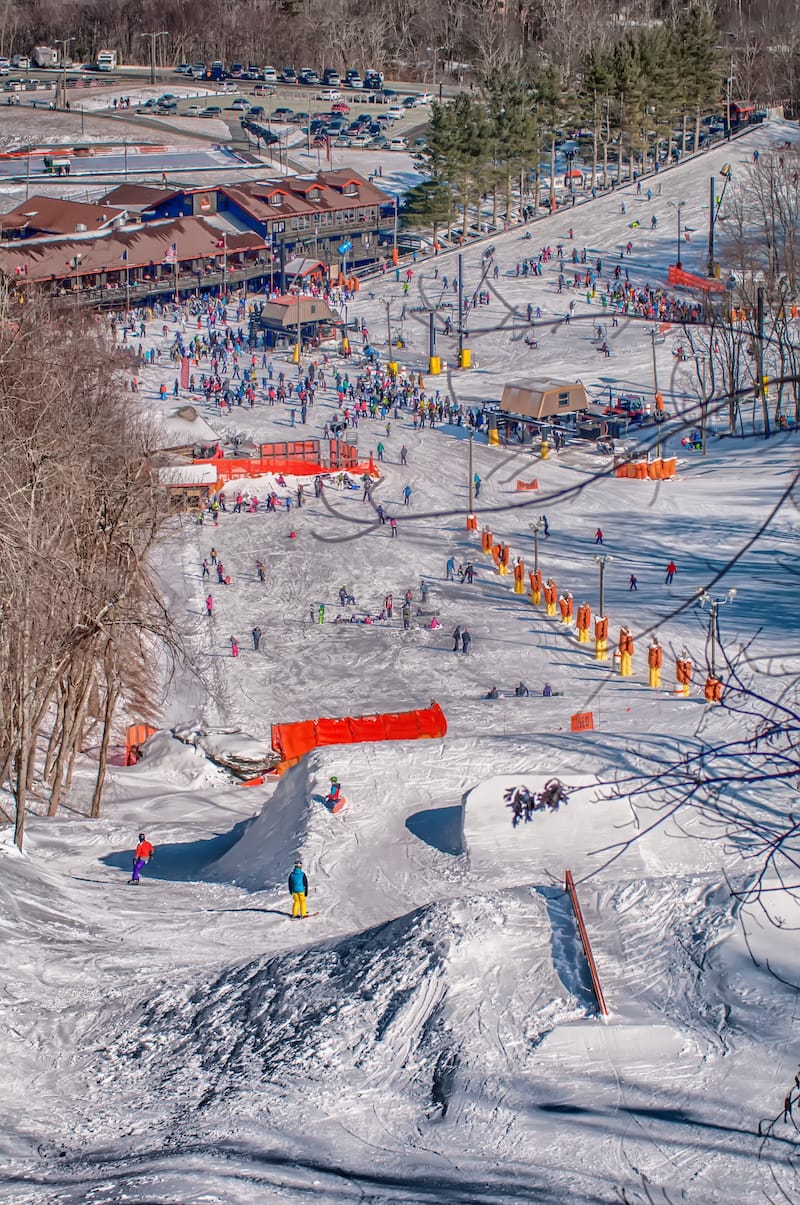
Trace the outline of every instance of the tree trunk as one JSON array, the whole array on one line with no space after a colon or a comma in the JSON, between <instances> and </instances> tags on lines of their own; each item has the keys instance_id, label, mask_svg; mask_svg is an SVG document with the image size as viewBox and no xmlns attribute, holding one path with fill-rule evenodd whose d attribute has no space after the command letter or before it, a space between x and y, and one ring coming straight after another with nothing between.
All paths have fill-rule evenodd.
<instances>
[{"instance_id":1,"label":"tree trunk","mask_svg":"<svg viewBox=\"0 0 800 1205\"><path fill-rule=\"evenodd\" d=\"M103 729L101 742L97 776L91 804L91 817L97 819L100 815L106 767L114 713L118 695L118 689L113 673L107 673L106 686L106 696L103 720Z\"/></svg>"}]
</instances>

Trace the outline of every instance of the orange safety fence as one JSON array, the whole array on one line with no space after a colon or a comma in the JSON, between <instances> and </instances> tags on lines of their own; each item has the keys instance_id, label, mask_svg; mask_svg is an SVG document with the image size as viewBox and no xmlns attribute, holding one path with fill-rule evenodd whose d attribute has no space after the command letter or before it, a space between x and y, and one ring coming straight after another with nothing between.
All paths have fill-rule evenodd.
<instances>
[{"instance_id":1,"label":"orange safety fence","mask_svg":"<svg viewBox=\"0 0 800 1205\"><path fill-rule=\"evenodd\" d=\"M158 730L153 726L148 724L135 724L127 727L126 733L125 756L125 766L134 765L139 759L141 746Z\"/></svg>"},{"instance_id":2,"label":"orange safety fence","mask_svg":"<svg viewBox=\"0 0 800 1205\"><path fill-rule=\"evenodd\" d=\"M538 479L534 479L530 482L527 482L517 479L516 484L516 492L538 490L539 486Z\"/></svg>"},{"instance_id":3,"label":"orange safety fence","mask_svg":"<svg viewBox=\"0 0 800 1205\"><path fill-rule=\"evenodd\" d=\"M365 474L376 475L375 464L371 461L350 464L329 468L313 461L287 459L281 462L271 457L265 458L248 458L197 459L192 462L197 465L212 464L216 469L219 480L226 482L240 478L250 478L279 473L297 476L312 476L345 471L357 476Z\"/></svg>"},{"instance_id":4,"label":"orange safety fence","mask_svg":"<svg viewBox=\"0 0 800 1205\"><path fill-rule=\"evenodd\" d=\"M434 701L430 707L398 713L373 714L355 717L327 718L272 725L272 748L282 757L283 768L298 761L308 752L316 747L388 740L434 739L444 737L447 731L446 719L440 706Z\"/></svg>"},{"instance_id":5,"label":"orange safety fence","mask_svg":"<svg viewBox=\"0 0 800 1205\"><path fill-rule=\"evenodd\" d=\"M692 289L707 292L722 292L725 288L724 283L715 279L696 275L679 268L671 264L668 269L668 281L670 285L683 286Z\"/></svg>"},{"instance_id":6,"label":"orange safety fence","mask_svg":"<svg viewBox=\"0 0 800 1205\"><path fill-rule=\"evenodd\" d=\"M646 461L627 462L618 466L615 470L615 476L622 479L649 480L664 480L677 476L677 457Z\"/></svg>"}]
</instances>

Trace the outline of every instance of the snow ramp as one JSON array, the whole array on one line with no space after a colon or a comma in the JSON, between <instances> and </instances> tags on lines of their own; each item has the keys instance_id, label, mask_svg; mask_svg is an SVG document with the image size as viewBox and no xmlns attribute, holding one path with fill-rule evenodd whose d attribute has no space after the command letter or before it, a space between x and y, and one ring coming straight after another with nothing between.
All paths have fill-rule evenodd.
<instances>
[{"instance_id":1,"label":"snow ramp","mask_svg":"<svg viewBox=\"0 0 800 1205\"><path fill-rule=\"evenodd\" d=\"M447 722L441 707L434 700L429 707L401 712L387 713L338 718L322 718L272 726L272 746L281 758L281 770L294 765L307 753L316 747L383 741L400 741L443 738L447 731Z\"/></svg>"}]
</instances>

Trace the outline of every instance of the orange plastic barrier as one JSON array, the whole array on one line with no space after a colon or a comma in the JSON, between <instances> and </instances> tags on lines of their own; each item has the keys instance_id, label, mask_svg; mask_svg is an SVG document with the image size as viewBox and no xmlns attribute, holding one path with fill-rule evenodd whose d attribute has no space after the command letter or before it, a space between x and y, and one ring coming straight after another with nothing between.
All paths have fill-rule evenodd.
<instances>
[{"instance_id":1,"label":"orange plastic barrier","mask_svg":"<svg viewBox=\"0 0 800 1205\"><path fill-rule=\"evenodd\" d=\"M668 281L670 285L677 285L705 292L722 292L725 287L724 283L716 279L699 276L678 268L674 265L670 265L668 269Z\"/></svg>"},{"instance_id":2,"label":"orange plastic barrier","mask_svg":"<svg viewBox=\"0 0 800 1205\"><path fill-rule=\"evenodd\" d=\"M429 708L397 713L374 714L356 717L326 718L272 726L272 747L282 758L283 768L298 761L314 747L389 740L435 739L445 736L447 731L446 717L438 703L433 702Z\"/></svg>"},{"instance_id":3,"label":"orange plastic barrier","mask_svg":"<svg viewBox=\"0 0 800 1205\"><path fill-rule=\"evenodd\" d=\"M517 479L516 484L516 491L527 491L538 490L539 486L538 479L533 479L530 483Z\"/></svg>"},{"instance_id":4,"label":"orange plastic barrier","mask_svg":"<svg viewBox=\"0 0 800 1205\"><path fill-rule=\"evenodd\" d=\"M136 764L139 759L141 747L151 735L158 731L154 726L146 724L129 725L126 731L125 766Z\"/></svg>"},{"instance_id":5,"label":"orange plastic barrier","mask_svg":"<svg viewBox=\"0 0 800 1205\"><path fill-rule=\"evenodd\" d=\"M280 473L298 476L312 476L345 470L355 476L375 473L375 467L370 461L333 468L324 467L318 462L295 460L277 461L270 457L265 459L259 458L227 458L208 460L193 460L194 465L213 464L217 470L218 478L224 482L240 478L250 478L262 476L268 473Z\"/></svg>"}]
</instances>

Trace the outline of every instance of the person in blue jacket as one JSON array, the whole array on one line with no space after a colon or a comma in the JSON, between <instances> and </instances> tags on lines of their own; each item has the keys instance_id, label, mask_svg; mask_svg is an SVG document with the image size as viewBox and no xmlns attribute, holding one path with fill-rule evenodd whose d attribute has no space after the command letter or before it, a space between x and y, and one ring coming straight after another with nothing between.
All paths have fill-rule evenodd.
<instances>
[{"instance_id":1,"label":"person in blue jacket","mask_svg":"<svg viewBox=\"0 0 800 1205\"><path fill-rule=\"evenodd\" d=\"M339 800L342 792L341 784L336 776L332 776L330 780L331 785L330 790L324 801L326 805L331 806Z\"/></svg>"},{"instance_id":2,"label":"person in blue jacket","mask_svg":"<svg viewBox=\"0 0 800 1205\"><path fill-rule=\"evenodd\" d=\"M302 862L298 860L289 876L288 887L293 899L292 910L292 918L303 918L307 916L308 879L302 868Z\"/></svg>"}]
</instances>

